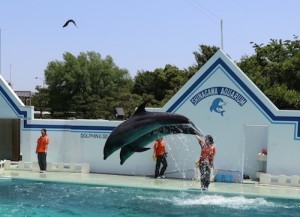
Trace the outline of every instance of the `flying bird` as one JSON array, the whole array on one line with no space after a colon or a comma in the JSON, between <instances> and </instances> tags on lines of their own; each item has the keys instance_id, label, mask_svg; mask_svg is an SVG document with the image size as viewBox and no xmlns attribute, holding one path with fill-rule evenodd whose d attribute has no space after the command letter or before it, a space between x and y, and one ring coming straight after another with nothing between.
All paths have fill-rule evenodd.
<instances>
[{"instance_id":1,"label":"flying bird","mask_svg":"<svg viewBox=\"0 0 300 217\"><path fill-rule=\"evenodd\" d=\"M71 22L72 23L78 28L74 20L70 19L63 25L63 28L67 26L69 26L67 25Z\"/></svg>"}]
</instances>

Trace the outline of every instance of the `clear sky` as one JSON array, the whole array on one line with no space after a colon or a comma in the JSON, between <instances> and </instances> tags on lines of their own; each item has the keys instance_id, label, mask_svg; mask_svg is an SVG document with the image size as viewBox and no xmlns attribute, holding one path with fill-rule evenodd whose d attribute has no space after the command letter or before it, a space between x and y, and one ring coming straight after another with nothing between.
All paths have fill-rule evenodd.
<instances>
[{"instance_id":1,"label":"clear sky","mask_svg":"<svg viewBox=\"0 0 300 217\"><path fill-rule=\"evenodd\" d=\"M251 55L255 52L250 42L267 44L272 39L293 39L293 35L300 36L300 18L299 14L300 0L0 0L1 57L1 74L7 81L11 81L14 90L29 90L34 91L36 85L42 85L46 66L50 61L61 60L64 53L69 52L76 56L81 52L94 51L101 54L103 59L110 54L118 67L127 69L133 77L139 70L148 70L152 71L157 68L162 68L167 64L171 64L183 69L195 64L193 52L198 50L200 44L221 47L221 20L223 20L223 39L224 51L235 61L239 61L243 55ZM77 24L78 28L73 25L63 28L62 26L69 19L74 19Z\"/></svg>"}]
</instances>

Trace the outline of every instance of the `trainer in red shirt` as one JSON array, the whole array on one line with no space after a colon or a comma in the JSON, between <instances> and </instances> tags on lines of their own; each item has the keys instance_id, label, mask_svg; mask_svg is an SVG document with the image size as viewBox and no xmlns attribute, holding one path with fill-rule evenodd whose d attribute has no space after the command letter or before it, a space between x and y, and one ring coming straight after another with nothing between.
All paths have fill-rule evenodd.
<instances>
[{"instance_id":1,"label":"trainer in red shirt","mask_svg":"<svg viewBox=\"0 0 300 217\"><path fill-rule=\"evenodd\" d=\"M41 131L41 135L38 139L37 142L36 151L39 165L40 169L41 174L42 173L46 172L46 168L47 164L46 161L47 149L48 151L49 138L48 138L46 129L42 129Z\"/></svg>"},{"instance_id":2,"label":"trainer in red shirt","mask_svg":"<svg viewBox=\"0 0 300 217\"><path fill-rule=\"evenodd\" d=\"M160 138L156 140L154 144L154 157L156 157L155 177L156 178L165 178L164 173L167 167L166 153L165 148L165 141L162 139L164 138ZM161 169L160 168L161 164L163 165Z\"/></svg>"}]
</instances>

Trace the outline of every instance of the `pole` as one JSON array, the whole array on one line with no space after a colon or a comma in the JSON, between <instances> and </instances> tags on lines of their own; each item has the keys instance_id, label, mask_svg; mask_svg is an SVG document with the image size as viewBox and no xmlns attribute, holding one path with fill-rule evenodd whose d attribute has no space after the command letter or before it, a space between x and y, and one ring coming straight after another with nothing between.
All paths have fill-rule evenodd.
<instances>
[{"instance_id":1,"label":"pole","mask_svg":"<svg viewBox=\"0 0 300 217\"><path fill-rule=\"evenodd\" d=\"M43 87L44 89L45 85L45 80L44 79L39 77L35 77L35 79L38 79L42 80L43 84L42 88Z\"/></svg>"},{"instance_id":2,"label":"pole","mask_svg":"<svg viewBox=\"0 0 300 217\"><path fill-rule=\"evenodd\" d=\"M1 68L1 28L0 31L0 76L2 74L1 71L2 71Z\"/></svg>"},{"instance_id":3,"label":"pole","mask_svg":"<svg viewBox=\"0 0 300 217\"><path fill-rule=\"evenodd\" d=\"M223 50L224 49L223 42L223 21L221 18L221 49Z\"/></svg>"},{"instance_id":4,"label":"pole","mask_svg":"<svg viewBox=\"0 0 300 217\"><path fill-rule=\"evenodd\" d=\"M10 63L10 84L12 88L11 74L12 72L12 65Z\"/></svg>"}]
</instances>

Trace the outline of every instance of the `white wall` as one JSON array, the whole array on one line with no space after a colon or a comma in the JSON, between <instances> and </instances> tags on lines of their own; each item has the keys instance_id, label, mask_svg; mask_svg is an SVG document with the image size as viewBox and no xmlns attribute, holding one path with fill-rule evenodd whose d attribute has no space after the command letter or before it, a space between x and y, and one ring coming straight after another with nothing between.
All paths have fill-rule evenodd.
<instances>
[{"instance_id":1,"label":"white wall","mask_svg":"<svg viewBox=\"0 0 300 217\"><path fill-rule=\"evenodd\" d=\"M205 134L211 134L214 138L217 148L215 164L216 169L222 169L243 172L244 168L248 169L254 167L253 158L257 151L268 146L268 155L267 172L276 175L282 174L291 175L300 175L300 137L297 132L300 119L300 111L279 111L270 101L253 83L227 56L223 51L218 51L187 83L162 109L156 109L156 111L166 111L186 115ZM119 162L119 151L112 154L107 160L103 160L103 148L107 137L112 130L95 130L90 127L105 126L115 127L122 122L114 121L92 120L28 120L27 125L22 122L21 133L21 150L24 161L36 161L35 151L36 141L40 133L40 128L47 128L50 139L48 161L59 162L85 162L90 163L91 171L95 172L144 175L153 175L155 166L152 157L152 150L141 153L136 153L121 166ZM182 178L187 177L192 177L193 173L195 160L199 158L200 148L194 136L188 135L167 136L168 150L169 154L168 161L169 165L166 172L170 176ZM268 126L267 144L256 144L253 148L245 147L245 132L244 127L248 125L255 125ZM248 101L242 105L238 104L232 97L217 94L205 97L194 105L190 100L197 94L212 87L221 88L228 88L239 94ZM223 107L225 115L209 110L214 101L218 97L223 99L226 104ZM248 166L244 156L251 159ZM6 103L8 100L0 100L0 104ZM264 137L260 133L256 133L260 137Z\"/></svg>"},{"instance_id":2,"label":"white wall","mask_svg":"<svg viewBox=\"0 0 300 217\"><path fill-rule=\"evenodd\" d=\"M292 125L286 125L278 124L270 127L269 134L268 157L267 172L273 175L282 175L280 174L289 175L300 175L300 159L299 155L300 151L300 141L294 139L295 135L294 136L295 127Z\"/></svg>"},{"instance_id":3,"label":"white wall","mask_svg":"<svg viewBox=\"0 0 300 217\"><path fill-rule=\"evenodd\" d=\"M78 126L85 125L99 125L108 124L116 126L122 122L117 122L78 120L50 120L32 120L29 124L42 126L47 129L46 125L50 126L47 132L50 139L50 144L48 149L47 162L64 162L68 163L73 162L78 163L85 162L90 164L91 172L112 173L136 175L154 175L155 163L152 159L153 150L152 147L153 144L149 144L151 150L141 153L137 153L133 155L122 165L120 165L119 150L112 154L107 160L103 160L103 150L108 133L103 131L95 131L91 132L87 130L74 131L70 130L51 130L51 125L65 124L67 125L74 124ZM175 135L166 137L168 156L168 160L169 166L166 173L170 177L180 177L185 178L185 173L194 170L194 163L199 157L200 147L195 137L190 135ZM22 129L22 141L21 150L24 161L37 161L35 151L37 138L40 136L40 128L36 128L30 130Z\"/></svg>"},{"instance_id":4,"label":"white wall","mask_svg":"<svg viewBox=\"0 0 300 217\"><path fill-rule=\"evenodd\" d=\"M246 174L250 176L250 178L254 179L256 178L256 174L258 167L257 155L263 150L261 149L266 149L267 151L268 145L268 126L256 125L246 125L244 129L245 129L245 139L244 160L244 174Z\"/></svg>"}]
</instances>

